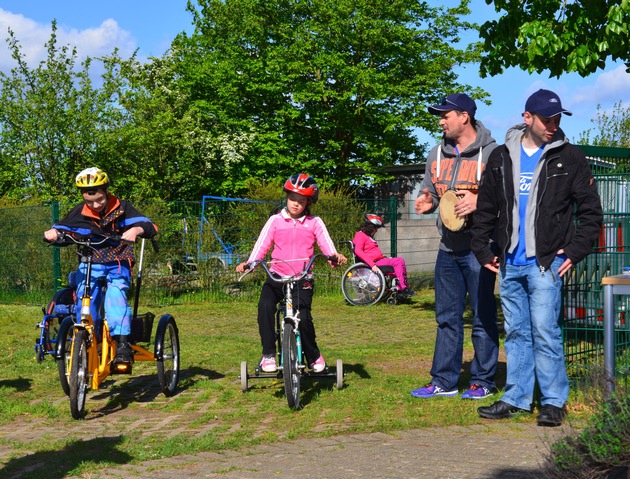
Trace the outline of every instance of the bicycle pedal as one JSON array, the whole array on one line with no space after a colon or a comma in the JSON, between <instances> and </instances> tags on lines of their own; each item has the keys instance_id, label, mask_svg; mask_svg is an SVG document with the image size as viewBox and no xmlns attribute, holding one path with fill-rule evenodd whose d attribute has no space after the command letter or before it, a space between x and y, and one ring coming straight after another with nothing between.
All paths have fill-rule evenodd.
<instances>
[{"instance_id":1,"label":"bicycle pedal","mask_svg":"<svg viewBox=\"0 0 630 479\"><path fill-rule=\"evenodd\" d=\"M132 372L132 363L126 362L114 362L113 364L112 362L111 372L117 374L131 374Z\"/></svg>"}]
</instances>

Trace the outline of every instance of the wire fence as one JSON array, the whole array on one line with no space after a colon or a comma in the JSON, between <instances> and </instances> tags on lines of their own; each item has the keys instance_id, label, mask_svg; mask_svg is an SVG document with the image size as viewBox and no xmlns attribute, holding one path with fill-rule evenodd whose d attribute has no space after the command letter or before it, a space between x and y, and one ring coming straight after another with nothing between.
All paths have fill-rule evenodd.
<instances>
[{"instance_id":1,"label":"wire fence","mask_svg":"<svg viewBox=\"0 0 630 479\"><path fill-rule=\"evenodd\" d=\"M282 202L204 197L201 201L191 202L136 204L138 208L159 226L159 251L146 251L143 272L142 301L146 304L201 303L207 301L229 301L257 296L264 276L255 274L242 283L237 282L236 265L247 258L269 214ZM578 379L603 366L603 290L601 281L604 276L620 274L624 265L630 265L630 150L621 150L620 156L611 155L612 149L598 150L589 150L604 210L604 219L600 237L592 254L574 268L565 281L563 296L563 328L566 360L571 378ZM78 260L76 249L51 247L44 243L42 233L67 212L74 204L54 203L49 205L0 208L0 302L46 305L56 291L66 284L67 273L77 268ZM409 270L430 275L439 238L435 233L434 220L418 219L412 215L412 200L380 199L320 199L313 211L324 220L335 243L351 239L368 211L380 214L388 221L389 230L379 243L384 250L407 259ZM630 378L630 297L615 296L615 352L618 377ZM340 291L341 271L332 269L325 264L317 264L315 271L317 289L325 292Z\"/></svg>"}]
</instances>

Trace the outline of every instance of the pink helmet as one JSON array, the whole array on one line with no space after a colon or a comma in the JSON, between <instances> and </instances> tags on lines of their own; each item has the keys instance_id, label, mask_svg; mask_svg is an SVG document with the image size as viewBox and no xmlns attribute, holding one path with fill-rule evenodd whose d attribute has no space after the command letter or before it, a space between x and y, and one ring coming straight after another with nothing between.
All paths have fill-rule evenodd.
<instances>
[{"instance_id":1,"label":"pink helmet","mask_svg":"<svg viewBox=\"0 0 630 479\"><path fill-rule=\"evenodd\" d=\"M369 222L378 227L382 227L384 226L384 222L383 218L375 214L367 213L363 216L367 222Z\"/></svg>"},{"instance_id":2,"label":"pink helmet","mask_svg":"<svg viewBox=\"0 0 630 479\"><path fill-rule=\"evenodd\" d=\"M293 192L306 197L309 199L310 203L316 203L318 199L319 193L318 185L312 177L303 173L299 173L293 175L287 179L282 190L288 193Z\"/></svg>"}]
</instances>

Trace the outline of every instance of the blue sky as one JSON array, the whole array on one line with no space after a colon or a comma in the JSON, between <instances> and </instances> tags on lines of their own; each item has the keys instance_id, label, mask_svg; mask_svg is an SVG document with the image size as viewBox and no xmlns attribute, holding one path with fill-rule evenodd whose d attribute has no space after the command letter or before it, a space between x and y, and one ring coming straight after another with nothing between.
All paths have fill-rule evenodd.
<instances>
[{"instance_id":1,"label":"blue sky","mask_svg":"<svg viewBox=\"0 0 630 479\"><path fill-rule=\"evenodd\" d=\"M11 28L19 39L29 60L35 64L45 57L44 43L50 38L50 22L56 18L58 27L58 45L76 45L80 56L97 56L111 53L114 47L118 47L122 56L127 57L138 48L140 57L161 56L177 33L191 30L191 16L185 9L187 0L110 0L106 1L74 0L0 0L0 41L7 37L7 28ZM576 142L582 132L595 126L590 120L595 117L598 104L605 111L611 110L614 104L621 100L626 107L630 102L630 77L622 63L610 63L605 70L584 78L576 74L565 75L559 79L551 79L545 74L530 74L514 68L497 77L481 79L474 67L457 70L461 82L480 87L490 93L492 105L487 106L479 102L477 116L492 132L494 137L501 143L508 128L519 122L525 101L529 95L540 88L550 89L559 94L565 108L573 112L573 117L563 116L562 127L569 138ZM496 16L492 7L486 5L484 0L473 0L471 19L479 23ZM0 45L0 70L7 71L13 64L3 41ZM418 136L422 142L434 143L435 139L425 132L418 130ZM439 3L453 5L455 0L448 0Z\"/></svg>"}]
</instances>

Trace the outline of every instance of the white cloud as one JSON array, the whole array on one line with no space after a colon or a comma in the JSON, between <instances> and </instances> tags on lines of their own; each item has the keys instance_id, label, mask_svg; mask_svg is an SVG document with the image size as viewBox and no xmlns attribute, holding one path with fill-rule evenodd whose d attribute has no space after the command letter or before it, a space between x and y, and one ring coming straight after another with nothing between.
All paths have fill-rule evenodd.
<instances>
[{"instance_id":1,"label":"white cloud","mask_svg":"<svg viewBox=\"0 0 630 479\"><path fill-rule=\"evenodd\" d=\"M599 74L596 78L594 83L590 85L576 88L574 94L571 99L572 104L589 106L594 107L598 105L610 105L622 101L624 104L630 102L630 74L626 72L626 65L620 65L612 70Z\"/></svg>"},{"instance_id":2,"label":"white cloud","mask_svg":"<svg viewBox=\"0 0 630 479\"><path fill-rule=\"evenodd\" d=\"M137 47L135 38L128 32L120 28L116 21L108 18L97 27L80 30L57 24L57 47L69 46L71 48L76 47L79 63L88 56L92 58L109 54L117 47L121 56L125 58L131 55ZM51 25L38 23L20 14L15 14L0 8L0 70L7 72L15 66L15 62L11 57L11 53L7 47L5 40L9 36L8 29L12 30L21 47L21 50L29 65L33 67L46 58L47 54L45 44L50 39L51 31Z\"/></svg>"}]
</instances>

